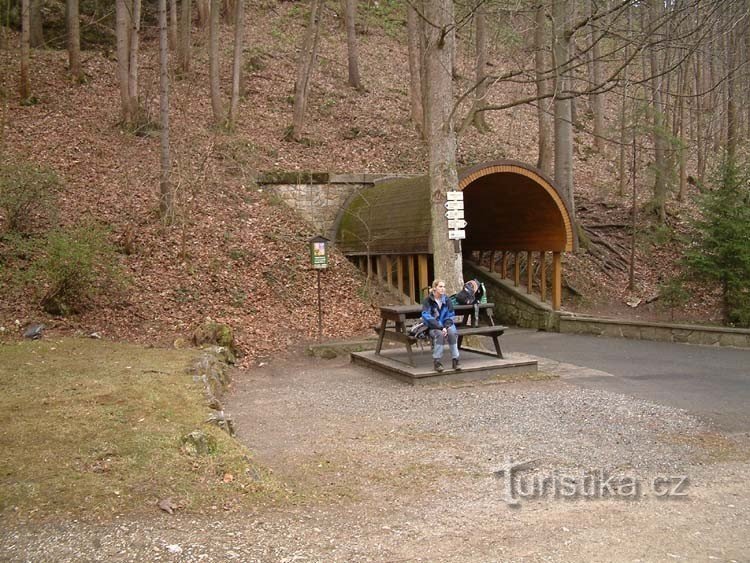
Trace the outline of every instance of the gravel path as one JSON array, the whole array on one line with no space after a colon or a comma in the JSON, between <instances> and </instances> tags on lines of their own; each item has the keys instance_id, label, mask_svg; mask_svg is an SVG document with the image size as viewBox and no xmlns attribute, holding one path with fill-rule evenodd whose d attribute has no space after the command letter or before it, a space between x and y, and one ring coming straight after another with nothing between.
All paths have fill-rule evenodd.
<instances>
[{"instance_id":1,"label":"gravel path","mask_svg":"<svg viewBox=\"0 0 750 563\"><path fill-rule=\"evenodd\" d=\"M581 388L566 382L566 377L585 373L575 366L542 361L539 369L560 379L415 388L349 363L346 359L322 360L305 358L301 354L240 374L229 402L241 439L255 452L256 461L268 467L294 491L289 500L246 513L220 512L199 517L182 514L96 525L75 522L26 529L5 528L0 544L3 561L571 561L594 560L625 561L750 561L750 504L747 436L725 436L689 413L622 395ZM508 463L531 462L510 472Z\"/></svg>"}]
</instances>

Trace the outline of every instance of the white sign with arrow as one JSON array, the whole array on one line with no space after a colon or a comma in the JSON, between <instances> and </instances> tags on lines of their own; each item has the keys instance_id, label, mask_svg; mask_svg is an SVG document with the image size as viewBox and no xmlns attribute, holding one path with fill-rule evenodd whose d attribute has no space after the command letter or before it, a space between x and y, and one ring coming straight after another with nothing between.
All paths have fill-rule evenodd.
<instances>
[{"instance_id":1,"label":"white sign with arrow","mask_svg":"<svg viewBox=\"0 0 750 563\"><path fill-rule=\"evenodd\" d=\"M454 220L449 219L448 221L448 225L449 229L465 229L465 227L469 224L464 219L460 218L461 219L452 219Z\"/></svg>"},{"instance_id":2,"label":"white sign with arrow","mask_svg":"<svg viewBox=\"0 0 750 563\"><path fill-rule=\"evenodd\" d=\"M448 191L447 194L447 198L449 201L454 200L463 200L463 192L461 191Z\"/></svg>"},{"instance_id":3,"label":"white sign with arrow","mask_svg":"<svg viewBox=\"0 0 750 563\"><path fill-rule=\"evenodd\" d=\"M449 210L445 212L445 217L449 220L459 219L463 219L464 217L464 210Z\"/></svg>"},{"instance_id":4,"label":"white sign with arrow","mask_svg":"<svg viewBox=\"0 0 750 563\"><path fill-rule=\"evenodd\" d=\"M445 208L449 210L463 210L464 208L464 204L463 200L450 200L445 202Z\"/></svg>"},{"instance_id":5,"label":"white sign with arrow","mask_svg":"<svg viewBox=\"0 0 750 563\"><path fill-rule=\"evenodd\" d=\"M454 240L466 239L466 231L464 230L455 230L451 229L453 230L449 230L449 239Z\"/></svg>"}]
</instances>

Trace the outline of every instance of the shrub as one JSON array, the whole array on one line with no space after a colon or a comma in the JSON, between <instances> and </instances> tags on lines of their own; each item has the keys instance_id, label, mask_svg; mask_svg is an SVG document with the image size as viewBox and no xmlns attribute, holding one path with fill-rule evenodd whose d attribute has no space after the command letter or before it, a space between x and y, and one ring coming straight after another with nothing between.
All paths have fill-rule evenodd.
<instances>
[{"instance_id":1,"label":"shrub","mask_svg":"<svg viewBox=\"0 0 750 563\"><path fill-rule=\"evenodd\" d=\"M68 228L51 230L41 242L34 243L38 247L37 256L27 273L27 281L32 282L40 297L43 309L51 314L64 316L82 311L90 305L93 298L104 290L118 289L122 287L124 278L116 258L116 251L113 245L108 242L106 229L94 224L83 224Z\"/></svg>"},{"instance_id":2,"label":"shrub","mask_svg":"<svg viewBox=\"0 0 750 563\"><path fill-rule=\"evenodd\" d=\"M29 235L37 228L49 222L52 217L55 192L59 185L59 181L54 171L36 166L30 163L0 165L0 207L5 218L5 227L8 232L24 235Z\"/></svg>"}]
</instances>

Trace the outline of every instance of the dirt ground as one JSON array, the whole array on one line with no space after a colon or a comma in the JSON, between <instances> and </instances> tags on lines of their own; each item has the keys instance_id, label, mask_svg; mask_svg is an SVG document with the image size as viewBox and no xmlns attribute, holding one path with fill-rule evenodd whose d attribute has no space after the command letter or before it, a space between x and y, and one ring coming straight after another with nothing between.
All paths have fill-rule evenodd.
<instances>
[{"instance_id":1,"label":"dirt ground","mask_svg":"<svg viewBox=\"0 0 750 563\"><path fill-rule=\"evenodd\" d=\"M227 406L236 421L238 436L290 491L288 499L247 512L221 511L202 516L180 514L97 526L74 522L52 527L7 530L0 545L1 558L11 561L563 561L750 561L750 495L746 489L750 472L747 436L727 436L687 412L621 395L584 389L565 380L575 369L541 365L547 379L416 388L352 364L344 357L327 360L306 357L301 351L238 374ZM513 469L509 487L507 464L530 461L529 465Z\"/></svg>"}]
</instances>

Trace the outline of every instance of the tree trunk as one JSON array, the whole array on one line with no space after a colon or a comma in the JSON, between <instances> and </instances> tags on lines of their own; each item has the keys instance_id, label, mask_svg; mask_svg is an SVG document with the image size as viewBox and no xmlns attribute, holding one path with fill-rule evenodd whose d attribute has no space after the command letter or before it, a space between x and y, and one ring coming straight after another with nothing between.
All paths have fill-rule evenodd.
<instances>
[{"instance_id":1,"label":"tree trunk","mask_svg":"<svg viewBox=\"0 0 750 563\"><path fill-rule=\"evenodd\" d=\"M241 84L241 74L243 55L244 10L245 0L235 0L235 12L234 16L235 26L232 83L232 89L229 114L228 117L228 128L233 129L235 125L238 112Z\"/></svg>"},{"instance_id":2,"label":"tree trunk","mask_svg":"<svg viewBox=\"0 0 750 563\"><path fill-rule=\"evenodd\" d=\"M735 102L736 89L738 68L736 64L736 57L737 41L740 40L734 26L732 26L726 44L726 49L727 79L726 86L727 90L726 103L726 150L727 162L731 167L736 161L736 157L738 141L737 130L738 130L737 113Z\"/></svg>"},{"instance_id":3,"label":"tree trunk","mask_svg":"<svg viewBox=\"0 0 750 563\"><path fill-rule=\"evenodd\" d=\"M20 72L19 93L22 102L26 102L31 96L30 75L29 77L30 65L30 0L21 0L21 51Z\"/></svg>"},{"instance_id":4,"label":"tree trunk","mask_svg":"<svg viewBox=\"0 0 750 563\"><path fill-rule=\"evenodd\" d=\"M139 37L141 17L141 0L133 0L132 9L132 17L129 44L128 91L131 119L136 122L140 121L140 108L138 88L139 53Z\"/></svg>"},{"instance_id":5,"label":"tree trunk","mask_svg":"<svg viewBox=\"0 0 750 563\"><path fill-rule=\"evenodd\" d=\"M476 39L476 55L475 78L477 86L475 90L475 99L473 111L473 123L477 130L483 133L487 133L490 129L486 121L486 116L484 111L480 111L487 105L486 97L488 92L486 71L487 59L487 34L486 11L484 0L480 0L474 12Z\"/></svg>"},{"instance_id":6,"label":"tree trunk","mask_svg":"<svg viewBox=\"0 0 750 563\"><path fill-rule=\"evenodd\" d=\"M407 3L407 32L410 85L410 101L411 119L420 137L425 138L422 81L422 44L421 40L422 32L422 25L416 10L416 6L422 6L419 0Z\"/></svg>"},{"instance_id":7,"label":"tree trunk","mask_svg":"<svg viewBox=\"0 0 750 563\"><path fill-rule=\"evenodd\" d=\"M606 149L604 125L604 112L601 94L593 92L589 96L589 102L593 120L593 125L594 147L598 152L603 153ZM601 35L597 30L597 24L591 21L589 25L590 31L591 48L588 53L589 59L589 79L594 88L598 88L602 84L601 73L601 50L600 45ZM590 18L595 14L593 0L589 0L588 5Z\"/></svg>"},{"instance_id":8,"label":"tree trunk","mask_svg":"<svg viewBox=\"0 0 750 563\"><path fill-rule=\"evenodd\" d=\"M555 172L554 177L556 186L567 196L571 217L575 221L575 205L573 175L573 150L572 99L570 91L569 65L570 43L567 17L568 11L568 0L552 0L554 25L553 36L553 62L555 70L554 129L555 137L554 150Z\"/></svg>"},{"instance_id":9,"label":"tree trunk","mask_svg":"<svg viewBox=\"0 0 750 563\"><path fill-rule=\"evenodd\" d=\"M120 88L121 106L121 117L123 125L131 122L131 113L129 93L128 65L129 61L128 36L128 32L130 25L130 10L127 0L116 0L115 6L116 10L116 38L117 66L118 80Z\"/></svg>"},{"instance_id":10,"label":"tree trunk","mask_svg":"<svg viewBox=\"0 0 750 563\"><path fill-rule=\"evenodd\" d=\"M210 13L210 0L196 0L197 7L198 13L199 24L201 29L205 29L209 25Z\"/></svg>"},{"instance_id":11,"label":"tree trunk","mask_svg":"<svg viewBox=\"0 0 750 563\"><path fill-rule=\"evenodd\" d=\"M452 68L453 36L450 32L454 24L452 0L424 0L425 19L432 24L425 27L427 44L425 56L426 78L424 82L426 93L426 120L429 155L431 234L435 277L444 279L449 291L457 291L463 286L462 262L460 243L448 239L448 228L444 204L447 199L447 192L459 189L456 162L456 133L451 119L453 104Z\"/></svg>"},{"instance_id":12,"label":"tree trunk","mask_svg":"<svg viewBox=\"0 0 750 563\"><path fill-rule=\"evenodd\" d=\"M30 7L30 46L33 48L38 48L44 46L45 41L44 38L43 27L42 0L31 0Z\"/></svg>"},{"instance_id":13,"label":"tree trunk","mask_svg":"<svg viewBox=\"0 0 750 563\"><path fill-rule=\"evenodd\" d=\"M666 159L664 112L662 97L662 84L661 67L659 63L656 49L650 49L649 54L653 111L653 130L652 137L654 148L654 209L659 223L664 224L666 217L666 199L667 193L666 170L667 166ZM650 0L648 12L649 16L649 27L653 38L660 18L661 7L660 6L661 0Z\"/></svg>"},{"instance_id":14,"label":"tree trunk","mask_svg":"<svg viewBox=\"0 0 750 563\"><path fill-rule=\"evenodd\" d=\"M344 18L347 36L348 56L348 84L360 91L364 90L363 89L360 78L358 56L358 51L355 22L356 22L356 0L343 0L344 4Z\"/></svg>"},{"instance_id":15,"label":"tree trunk","mask_svg":"<svg viewBox=\"0 0 750 563\"><path fill-rule=\"evenodd\" d=\"M80 53L80 29L79 6L79 0L67 0L66 5L67 42L69 61L69 70L74 80L78 82L83 81L84 77L81 64Z\"/></svg>"},{"instance_id":16,"label":"tree trunk","mask_svg":"<svg viewBox=\"0 0 750 563\"><path fill-rule=\"evenodd\" d=\"M295 91L293 113L293 121L289 136L293 140L297 141L301 139L312 74L317 56L320 21L320 14L322 7L322 0L312 0L311 4L309 25L306 31L300 54L295 85Z\"/></svg>"},{"instance_id":17,"label":"tree trunk","mask_svg":"<svg viewBox=\"0 0 750 563\"><path fill-rule=\"evenodd\" d=\"M552 135L553 123L552 114L553 110L551 98L547 97L551 92L550 80L546 77L548 62L545 53L546 44L545 37L546 22L544 5L540 3L535 10L535 24L534 39L536 92L539 99L537 103L538 133L538 154L537 167L548 175L552 175L553 169L553 156Z\"/></svg>"},{"instance_id":18,"label":"tree trunk","mask_svg":"<svg viewBox=\"0 0 750 563\"><path fill-rule=\"evenodd\" d=\"M160 66L160 108L161 142L160 197L159 208L162 221L167 224L171 224L174 217L174 204L170 178L171 168L169 131L169 80L168 76L169 66L168 57L169 53L167 11L167 0L159 0L158 8L159 12Z\"/></svg>"},{"instance_id":19,"label":"tree trunk","mask_svg":"<svg viewBox=\"0 0 750 563\"><path fill-rule=\"evenodd\" d=\"M177 49L178 23L178 19L177 0L169 0L169 46L170 50L174 51Z\"/></svg>"},{"instance_id":20,"label":"tree trunk","mask_svg":"<svg viewBox=\"0 0 750 563\"><path fill-rule=\"evenodd\" d=\"M220 82L219 49L219 26L220 20L221 0L211 0L210 5L209 40L209 65L210 93L214 122L220 125L224 119L224 114L221 99Z\"/></svg>"},{"instance_id":21,"label":"tree trunk","mask_svg":"<svg viewBox=\"0 0 750 563\"><path fill-rule=\"evenodd\" d=\"M190 71L191 63L191 41L192 19L192 12L191 8L192 0L181 0L181 11L179 25L179 38L178 61L178 67L182 73L187 73Z\"/></svg>"}]
</instances>

